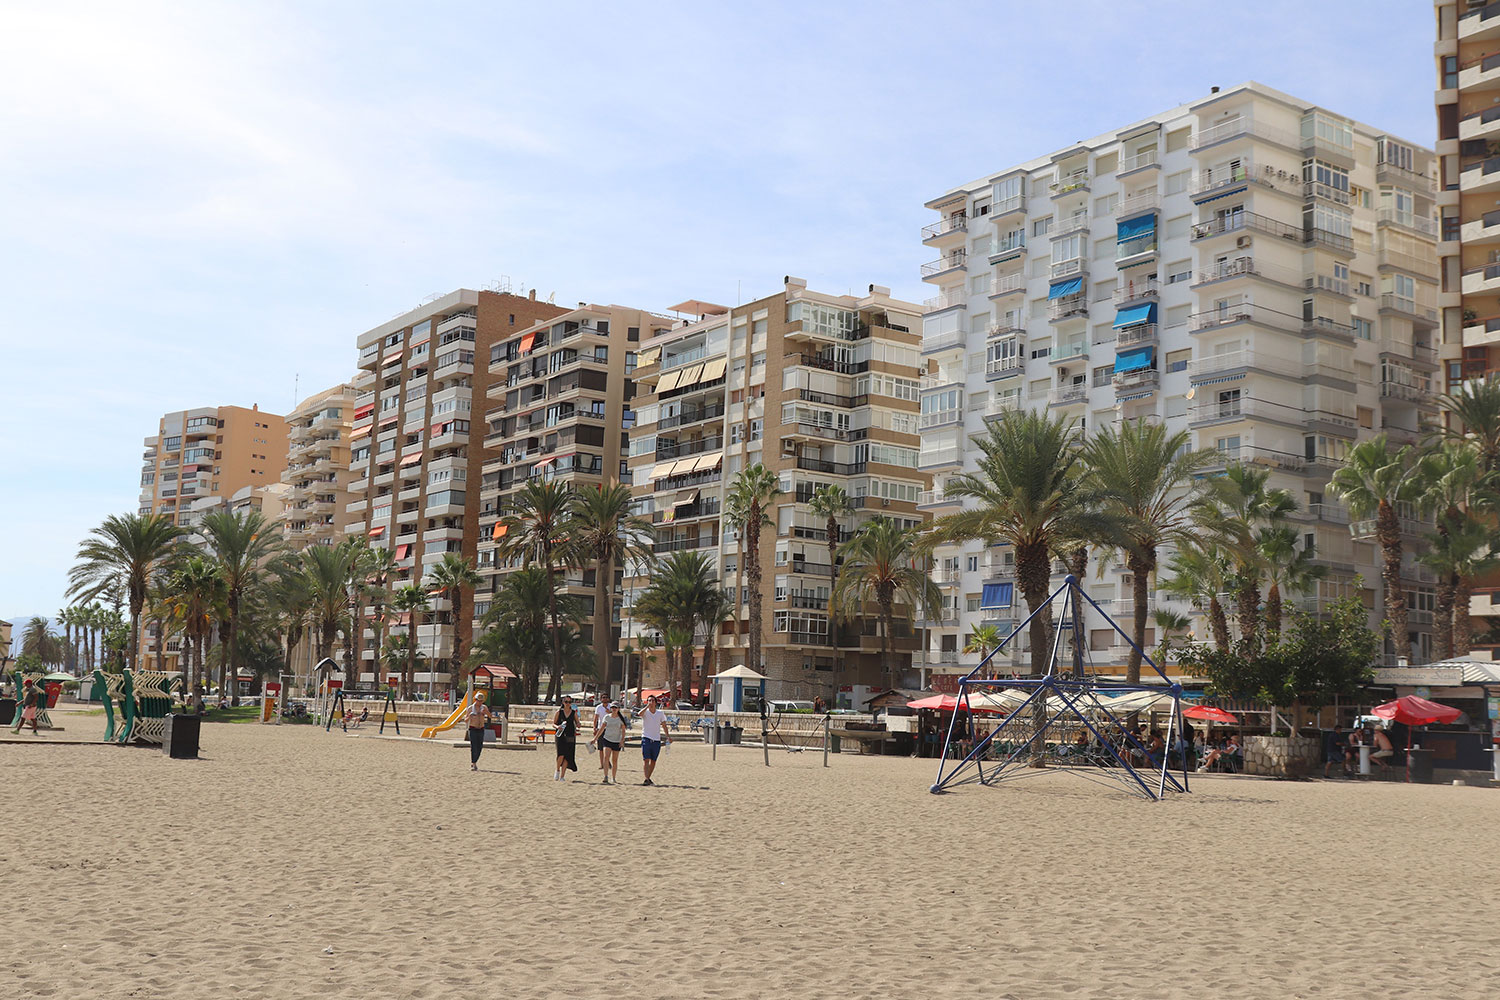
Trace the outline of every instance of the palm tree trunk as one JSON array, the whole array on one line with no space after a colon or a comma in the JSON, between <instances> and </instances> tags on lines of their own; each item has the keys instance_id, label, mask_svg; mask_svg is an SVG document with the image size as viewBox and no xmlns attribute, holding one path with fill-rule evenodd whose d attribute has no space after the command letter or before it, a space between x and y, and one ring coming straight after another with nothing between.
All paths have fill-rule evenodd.
<instances>
[{"instance_id":1,"label":"palm tree trunk","mask_svg":"<svg viewBox=\"0 0 1500 1000\"><path fill-rule=\"evenodd\" d=\"M894 665L891 647L891 636L893 625L893 601L889 598L882 596L879 601L880 617L882 629L882 645L881 649L882 669L885 674L888 689L896 689L898 679L895 675Z\"/></svg>"},{"instance_id":2,"label":"palm tree trunk","mask_svg":"<svg viewBox=\"0 0 1500 1000\"><path fill-rule=\"evenodd\" d=\"M1210 595L1208 605L1208 614L1211 632L1217 649L1221 653L1228 652L1230 643L1227 616L1224 608L1216 595Z\"/></svg>"},{"instance_id":3,"label":"palm tree trunk","mask_svg":"<svg viewBox=\"0 0 1500 1000\"><path fill-rule=\"evenodd\" d=\"M549 589L548 601L551 626L552 675L549 681L546 703L550 704L554 701L555 693L560 692L562 676L562 660L559 623L556 598L556 583L550 550L546 554L546 566L548 575Z\"/></svg>"},{"instance_id":4,"label":"palm tree trunk","mask_svg":"<svg viewBox=\"0 0 1500 1000\"><path fill-rule=\"evenodd\" d=\"M835 671L839 670L841 664L840 649L837 639L837 622L832 595L837 591L838 570L836 556L838 544L839 525L836 517L830 516L827 521L826 530L830 563L830 595L828 601L828 621L827 634L829 643L832 649Z\"/></svg>"},{"instance_id":5,"label":"palm tree trunk","mask_svg":"<svg viewBox=\"0 0 1500 1000\"><path fill-rule=\"evenodd\" d=\"M406 668L404 673L403 682L404 695L407 699L411 698L414 687L415 664L417 648L417 616L415 610L410 610L408 614Z\"/></svg>"},{"instance_id":6,"label":"palm tree trunk","mask_svg":"<svg viewBox=\"0 0 1500 1000\"><path fill-rule=\"evenodd\" d=\"M1147 558L1133 553L1127 557L1127 564L1132 574L1132 595L1133 611L1132 634L1133 645L1129 653L1126 669L1126 684L1139 684L1141 674L1142 650L1145 644L1145 634L1148 618L1149 584L1151 565Z\"/></svg>"},{"instance_id":7,"label":"palm tree trunk","mask_svg":"<svg viewBox=\"0 0 1500 1000\"><path fill-rule=\"evenodd\" d=\"M1443 660L1451 659L1454 655L1454 614L1458 581L1457 574L1445 573L1439 580L1436 589L1436 601L1434 621L1434 638L1437 649L1438 659Z\"/></svg>"},{"instance_id":8,"label":"palm tree trunk","mask_svg":"<svg viewBox=\"0 0 1500 1000\"><path fill-rule=\"evenodd\" d=\"M610 660L609 640L612 633L612 603L608 591L608 585L612 580L612 563L604 559L595 559L596 579L594 601L594 638L597 678L602 691L608 692L610 688Z\"/></svg>"},{"instance_id":9,"label":"palm tree trunk","mask_svg":"<svg viewBox=\"0 0 1500 1000\"><path fill-rule=\"evenodd\" d=\"M1468 656L1472 648L1473 627L1470 612L1471 595L1473 582L1471 577L1459 575L1455 586L1452 630L1455 656Z\"/></svg>"},{"instance_id":10,"label":"palm tree trunk","mask_svg":"<svg viewBox=\"0 0 1500 1000\"><path fill-rule=\"evenodd\" d=\"M1283 613L1283 604L1278 582L1273 579L1270 583L1266 595L1264 607L1266 628L1266 643L1267 647L1273 646L1279 642L1282 625Z\"/></svg>"},{"instance_id":11,"label":"palm tree trunk","mask_svg":"<svg viewBox=\"0 0 1500 1000\"><path fill-rule=\"evenodd\" d=\"M1257 655L1260 649L1259 620L1261 599L1258 581L1242 576L1236 595L1236 615L1240 630L1240 645L1247 655Z\"/></svg>"},{"instance_id":12,"label":"palm tree trunk","mask_svg":"<svg viewBox=\"0 0 1500 1000\"><path fill-rule=\"evenodd\" d=\"M755 671L761 671L762 619L761 594L760 535L761 507L758 501L751 504L747 526L747 537L746 555L749 580L749 607L750 629L747 667Z\"/></svg>"},{"instance_id":13,"label":"palm tree trunk","mask_svg":"<svg viewBox=\"0 0 1500 1000\"><path fill-rule=\"evenodd\" d=\"M450 665L450 687L456 688L460 677L464 679L467 688L466 680L463 676L468 649L472 641L472 623L465 620L462 587L455 587L450 600L454 622L454 650Z\"/></svg>"},{"instance_id":14,"label":"palm tree trunk","mask_svg":"<svg viewBox=\"0 0 1500 1000\"><path fill-rule=\"evenodd\" d=\"M1377 510L1376 525L1377 541L1381 548L1383 559L1382 574L1385 587L1386 615L1391 624L1393 648L1398 655L1406 653L1409 664L1416 664L1415 647L1410 641L1406 600L1401 581L1402 550L1399 521L1393 505L1382 500Z\"/></svg>"},{"instance_id":15,"label":"palm tree trunk","mask_svg":"<svg viewBox=\"0 0 1500 1000\"><path fill-rule=\"evenodd\" d=\"M1031 676L1043 677L1047 671L1051 634L1051 614L1049 600L1050 556L1044 544L1028 543L1016 546L1016 580L1027 603L1029 612L1035 613L1029 628Z\"/></svg>"}]
</instances>

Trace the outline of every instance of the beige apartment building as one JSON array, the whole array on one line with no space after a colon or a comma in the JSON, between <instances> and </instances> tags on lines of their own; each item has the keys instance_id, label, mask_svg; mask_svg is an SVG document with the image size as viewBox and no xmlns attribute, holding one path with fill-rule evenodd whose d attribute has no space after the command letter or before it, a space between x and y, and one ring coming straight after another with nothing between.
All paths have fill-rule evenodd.
<instances>
[{"instance_id":1,"label":"beige apartment building","mask_svg":"<svg viewBox=\"0 0 1500 1000\"><path fill-rule=\"evenodd\" d=\"M178 525L187 525L193 502L206 497L229 497L245 487L256 487L278 482L287 459L287 425L284 417L260 411L257 407L222 406L167 413L161 418L157 435L145 438L138 513L167 515Z\"/></svg>"},{"instance_id":2,"label":"beige apartment building","mask_svg":"<svg viewBox=\"0 0 1500 1000\"><path fill-rule=\"evenodd\" d=\"M1437 192L1442 282L1440 298L1443 339L1453 357L1445 364L1445 387L1500 369L1500 3L1478 3L1471 0L1439 0L1434 5L1436 17L1436 70L1437 152L1441 182Z\"/></svg>"},{"instance_id":3,"label":"beige apartment building","mask_svg":"<svg viewBox=\"0 0 1500 1000\"><path fill-rule=\"evenodd\" d=\"M484 398L484 458L479 493L478 567L486 582L478 589L473 606L476 620L487 612L506 575L519 564L505 564L495 558L500 544L499 523L528 481L558 481L589 488L629 480L623 461L635 387L630 376L637 362L637 345L670 327L671 319L626 306L583 304L503 337L479 357L481 365L488 358L489 385ZM593 604L595 597L595 568L585 567L568 572L565 590ZM612 623L605 643L616 651L619 632L612 609L597 608L584 627L591 636L599 614ZM621 677L619 654L612 654L611 678Z\"/></svg>"},{"instance_id":4,"label":"beige apartment building","mask_svg":"<svg viewBox=\"0 0 1500 1000\"><path fill-rule=\"evenodd\" d=\"M831 580L825 519L812 516L807 506L819 484L841 485L857 505L841 526L840 541L874 515L914 524L923 520L915 505L931 478L918 469L918 408L921 362L920 306L891 298L888 288L872 285L865 296L833 295L810 290L802 279L788 277L781 291L733 309L693 300L672 308L690 318L644 342L633 373L638 386L628 460L640 513L656 524L656 555L699 549L709 553L723 586L739 593L738 614L716 638L720 668L742 662L748 650L749 616L741 539L721 522L726 493L741 470L761 462L777 476L782 492L762 537L763 663L753 666L767 675L772 698L826 698L832 705L841 689L882 684L879 637L873 615L839 626L839 646L831 646L827 627ZM914 644L910 610L902 608L892 643L900 666L908 665ZM634 575L626 581L626 618L636 645L647 630L628 613L648 579ZM643 687L662 686L660 654L646 666Z\"/></svg>"},{"instance_id":5,"label":"beige apartment building","mask_svg":"<svg viewBox=\"0 0 1500 1000\"><path fill-rule=\"evenodd\" d=\"M349 516L350 443L356 392L352 383L343 383L308 396L287 416L289 445L287 465L280 478L287 488L282 521L285 540L293 550L315 544L332 544L342 539Z\"/></svg>"},{"instance_id":6,"label":"beige apartment building","mask_svg":"<svg viewBox=\"0 0 1500 1000\"><path fill-rule=\"evenodd\" d=\"M484 463L483 441L470 431L474 405L483 407L496 378L487 362L493 347L567 310L534 297L460 288L361 334L350 440L350 481L344 535L362 534L372 547L392 549L399 568L397 586L420 581L426 570L450 551L475 560L479 533L479 495L471 486L480 479ZM455 624L448 601L433 597L431 613L418 625L417 644L435 676L418 673L418 685L447 683L455 638ZM363 675L375 679L375 632L368 628L362 646Z\"/></svg>"}]
</instances>

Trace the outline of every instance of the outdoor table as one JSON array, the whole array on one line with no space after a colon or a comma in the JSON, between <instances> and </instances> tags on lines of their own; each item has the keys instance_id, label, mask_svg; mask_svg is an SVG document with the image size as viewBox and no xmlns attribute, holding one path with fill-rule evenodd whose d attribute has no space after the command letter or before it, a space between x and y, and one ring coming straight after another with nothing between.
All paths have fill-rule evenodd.
<instances>
[{"instance_id":1,"label":"outdoor table","mask_svg":"<svg viewBox=\"0 0 1500 1000\"><path fill-rule=\"evenodd\" d=\"M1371 754L1373 747L1369 745L1359 745L1357 748L1359 752L1359 758L1358 773L1362 775L1370 775L1372 772L1371 759Z\"/></svg>"}]
</instances>

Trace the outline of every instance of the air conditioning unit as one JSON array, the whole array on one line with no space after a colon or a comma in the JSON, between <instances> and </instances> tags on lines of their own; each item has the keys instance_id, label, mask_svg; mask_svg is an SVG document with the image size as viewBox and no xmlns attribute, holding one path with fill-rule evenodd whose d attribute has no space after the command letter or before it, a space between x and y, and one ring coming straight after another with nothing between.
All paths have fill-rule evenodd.
<instances>
[{"instance_id":1,"label":"air conditioning unit","mask_svg":"<svg viewBox=\"0 0 1500 1000\"><path fill-rule=\"evenodd\" d=\"M1059 367L1058 372L1060 377L1068 377L1068 369L1065 367Z\"/></svg>"},{"instance_id":2,"label":"air conditioning unit","mask_svg":"<svg viewBox=\"0 0 1500 1000\"><path fill-rule=\"evenodd\" d=\"M887 498L882 498L881 503L881 507L889 507L891 501Z\"/></svg>"},{"instance_id":3,"label":"air conditioning unit","mask_svg":"<svg viewBox=\"0 0 1500 1000\"><path fill-rule=\"evenodd\" d=\"M796 445L794 441L783 439L782 454L787 457L794 456L796 452Z\"/></svg>"},{"instance_id":4,"label":"air conditioning unit","mask_svg":"<svg viewBox=\"0 0 1500 1000\"><path fill-rule=\"evenodd\" d=\"M1239 236L1235 245L1239 248L1247 248L1251 247L1253 242L1251 237L1247 236Z\"/></svg>"}]
</instances>

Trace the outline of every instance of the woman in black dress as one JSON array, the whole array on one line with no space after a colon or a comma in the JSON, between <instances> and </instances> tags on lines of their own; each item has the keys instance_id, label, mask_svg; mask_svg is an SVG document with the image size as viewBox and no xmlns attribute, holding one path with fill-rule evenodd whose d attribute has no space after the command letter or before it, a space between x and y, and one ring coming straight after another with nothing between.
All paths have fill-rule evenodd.
<instances>
[{"instance_id":1,"label":"woman in black dress","mask_svg":"<svg viewBox=\"0 0 1500 1000\"><path fill-rule=\"evenodd\" d=\"M575 759L576 740L578 728L578 717L570 696L563 696L561 707L554 716L555 738L557 754L555 781L566 781L566 772L578 770Z\"/></svg>"}]
</instances>

